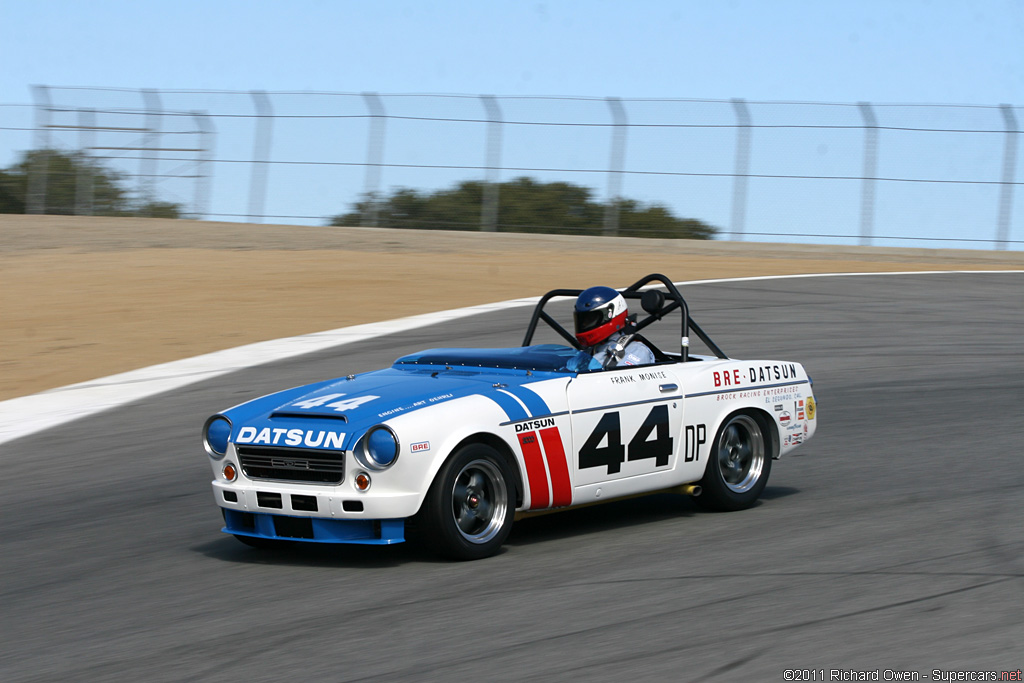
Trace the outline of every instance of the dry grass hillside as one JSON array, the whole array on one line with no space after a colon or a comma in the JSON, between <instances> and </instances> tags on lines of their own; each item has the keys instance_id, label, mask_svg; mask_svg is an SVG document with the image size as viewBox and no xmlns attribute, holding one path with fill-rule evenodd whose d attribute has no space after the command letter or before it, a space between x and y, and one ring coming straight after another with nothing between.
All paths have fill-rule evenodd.
<instances>
[{"instance_id":1,"label":"dry grass hillside","mask_svg":"<svg viewBox=\"0 0 1024 683\"><path fill-rule=\"evenodd\" d=\"M445 309L540 294L554 287L623 286L649 272L662 272L678 280L799 273L970 269L1024 269L1024 253L1002 252L867 248L476 233L238 224L149 219L0 215L0 400L119 372L252 342Z\"/></svg>"}]
</instances>

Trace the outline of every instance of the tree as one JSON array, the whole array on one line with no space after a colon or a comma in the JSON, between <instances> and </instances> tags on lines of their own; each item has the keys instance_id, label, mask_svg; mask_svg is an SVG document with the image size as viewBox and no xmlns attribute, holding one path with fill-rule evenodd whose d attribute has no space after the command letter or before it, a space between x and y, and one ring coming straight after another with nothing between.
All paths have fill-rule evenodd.
<instances>
[{"instance_id":1,"label":"tree","mask_svg":"<svg viewBox=\"0 0 1024 683\"><path fill-rule=\"evenodd\" d=\"M78 152L67 153L49 149L24 152L20 161L4 171L0 171L0 213L24 213L28 208L29 183L35 173L43 173L45 180L45 203L43 214L76 215L79 203L91 200L91 214L106 216L148 216L178 218L181 214L181 205L149 199L143 202L133 202L128 192L122 188L125 176Z\"/></svg>"},{"instance_id":2,"label":"tree","mask_svg":"<svg viewBox=\"0 0 1024 683\"><path fill-rule=\"evenodd\" d=\"M19 179L13 175L4 171L0 170L0 213L24 213L25 209L25 199L24 183L19 183Z\"/></svg>"},{"instance_id":3,"label":"tree","mask_svg":"<svg viewBox=\"0 0 1024 683\"><path fill-rule=\"evenodd\" d=\"M501 231L562 234L602 234L606 205L592 200L592 191L588 188L564 182L541 183L526 176L499 185L498 226ZM426 193L402 187L383 200L367 196L355 203L351 212L333 217L330 225L360 226L376 202L377 224L381 227L424 229L479 230L485 184L478 181L463 181L453 188ZM717 229L696 219L678 219L665 207L657 204L645 205L633 200L619 200L619 232L620 236L712 239Z\"/></svg>"}]
</instances>

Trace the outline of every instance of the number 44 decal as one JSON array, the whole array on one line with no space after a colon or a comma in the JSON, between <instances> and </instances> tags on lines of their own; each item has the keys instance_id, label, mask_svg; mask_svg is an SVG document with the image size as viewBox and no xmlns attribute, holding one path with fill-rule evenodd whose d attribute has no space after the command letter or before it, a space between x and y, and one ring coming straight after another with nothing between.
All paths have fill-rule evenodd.
<instances>
[{"instance_id":1,"label":"number 44 decal","mask_svg":"<svg viewBox=\"0 0 1024 683\"><path fill-rule=\"evenodd\" d=\"M347 395L341 392L314 398L307 399L293 403L291 407L295 408L308 409L324 406L332 408L337 412L341 412L353 410L363 404L376 399L380 397L371 395L349 398L331 403L329 402Z\"/></svg>"},{"instance_id":2,"label":"number 44 decal","mask_svg":"<svg viewBox=\"0 0 1024 683\"><path fill-rule=\"evenodd\" d=\"M601 417L593 432L584 444L579 453L579 469L607 466L609 475L620 472L622 462L654 459L656 467L666 466L673 451L673 439L670 434L669 413L667 405L658 405L653 408L628 445L628 449L622 444L620 416L618 412L607 413ZM686 426L686 446L684 460L690 462L699 459L699 449L706 441L706 428L704 424ZM606 445L599 446L606 438ZM650 440L653 431L655 438Z\"/></svg>"},{"instance_id":3,"label":"number 44 decal","mask_svg":"<svg viewBox=\"0 0 1024 683\"><path fill-rule=\"evenodd\" d=\"M610 412L602 416L593 432L584 444L579 453L579 469L607 466L609 475L620 472L621 465L627 458L627 449L622 445L621 435L620 416L618 412ZM629 442L628 451L628 460L633 461L654 458L656 467L666 466L673 451L673 440L670 434L668 405L658 405L653 408L637 432ZM656 439L648 441L649 437L656 429ZM604 446L598 446L606 437L608 443Z\"/></svg>"}]
</instances>

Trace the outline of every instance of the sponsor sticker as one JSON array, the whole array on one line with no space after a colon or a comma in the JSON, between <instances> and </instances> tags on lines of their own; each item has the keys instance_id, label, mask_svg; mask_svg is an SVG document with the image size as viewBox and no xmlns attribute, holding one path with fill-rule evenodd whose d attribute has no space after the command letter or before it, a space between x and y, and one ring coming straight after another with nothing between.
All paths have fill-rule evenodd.
<instances>
[{"instance_id":1,"label":"sponsor sticker","mask_svg":"<svg viewBox=\"0 0 1024 683\"><path fill-rule=\"evenodd\" d=\"M784 444L786 446L795 446L803 443L805 435L799 432L785 435Z\"/></svg>"},{"instance_id":2,"label":"sponsor sticker","mask_svg":"<svg viewBox=\"0 0 1024 683\"><path fill-rule=\"evenodd\" d=\"M811 420L815 420L816 406L815 401L813 397L808 397L806 400L806 411L807 419Z\"/></svg>"},{"instance_id":3,"label":"sponsor sticker","mask_svg":"<svg viewBox=\"0 0 1024 683\"><path fill-rule=\"evenodd\" d=\"M430 441L424 441L410 444L410 452L413 453L429 451L430 449Z\"/></svg>"}]
</instances>

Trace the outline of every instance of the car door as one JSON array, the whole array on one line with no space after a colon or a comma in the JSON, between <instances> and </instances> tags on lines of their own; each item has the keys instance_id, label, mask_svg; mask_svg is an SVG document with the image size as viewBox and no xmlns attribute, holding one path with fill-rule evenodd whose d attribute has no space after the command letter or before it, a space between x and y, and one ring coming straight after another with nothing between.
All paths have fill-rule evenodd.
<instances>
[{"instance_id":1,"label":"car door","mask_svg":"<svg viewBox=\"0 0 1024 683\"><path fill-rule=\"evenodd\" d=\"M574 483L573 504L653 490L669 485L680 447L680 436L683 414L683 400L680 384L671 364L620 368L581 374L572 380L566 389L572 430Z\"/></svg>"}]
</instances>

